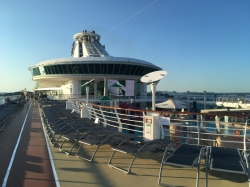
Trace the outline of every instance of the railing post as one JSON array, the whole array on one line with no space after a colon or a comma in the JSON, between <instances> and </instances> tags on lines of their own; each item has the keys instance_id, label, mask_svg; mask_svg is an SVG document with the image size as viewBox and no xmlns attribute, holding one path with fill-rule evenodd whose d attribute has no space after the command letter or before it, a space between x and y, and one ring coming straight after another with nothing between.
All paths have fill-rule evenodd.
<instances>
[{"instance_id":1,"label":"railing post","mask_svg":"<svg viewBox=\"0 0 250 187\"><path fill-rule=\"evenodd\" d=\"M122 132L122 126L119 115L117 111L117 109L114 109L116 116L119 126L118 131L121 132Z\"/></svg>"},{"instance_id":2,"label":"railing post","mask_svg":"<svg viewBox=\"0 0 250 187\"><path fill-rule=\"evenodd\" d=\"M94 113L95 118L98 118L98 116L95 110L95 107L94 109L92 105L92 109Z\"/></svg>"},{"instance_id":3,"label":"railing post","mask_svg":"<svg viewBox=\"0 0 250 187\"><path fill-rule=\"evenodd\" d=\"M243 140L244 146L244 151L246 151L246 136L247 126L248 118L246 118L245 126L244 131L244 142Z\"/></svg>"},{"instance_id":4,"label":"railing post","mask_svg":"<svg viewBox=\"0 0 250 187\"><path fill-rule=\"evenodd\" d=\"M99 106L100 111L103 119L103 126L106 127L107 125L107 121L104 114L102 110L102 107Z\"/></svg>"},{"instance_id":5,"label":"railing post","mask_svg":"<svg viewBox=\"0 0 250 187\"><path fill-rule=\"evenodd\" d=\"M202 120L200 122L203 122L202 117L202 115L197 115L197 129L198 127L197 131L198 130L197 134L198 138L198 143L196 144L200 145L200 128L199 118ZM198 116L199 116L199 117L198 118Z\"/></svg>"}]
</instances>

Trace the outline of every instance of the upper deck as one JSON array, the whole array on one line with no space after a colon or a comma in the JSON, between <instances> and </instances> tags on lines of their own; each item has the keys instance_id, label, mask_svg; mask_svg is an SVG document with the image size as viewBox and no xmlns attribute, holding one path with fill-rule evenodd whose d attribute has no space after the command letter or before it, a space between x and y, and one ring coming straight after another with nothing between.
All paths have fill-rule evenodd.
<instances>
[{"instance_id":1,"label":"upper deck","mask_svg":"<svg viewBox=\"0 0 250 187\"><path fill-rule=\"evenodd\" d=\"M110 168L107 164L112 153L110 144L103 145L97 153L94 162L90 163L75 156L65 154L59 151L57 144L54 148L46 142L47 136L43 130L43 121L40 120L40 113L45 108L50 106L50 103L45 103L39 108L37 104L31 103L24 106L0 135L0 146L1 150L0 155L1 160L0 175L2 184L16 144L21 131L20 140L7 181L6 186L60 186L64 187L71 186L88 186L92 187L103 186L115 186L119 187L136 186L159 186L157 182L160 164L163 152L159 151L155 152L149 151L144 152L138 155L133 165L131 173L127 175L120 171ZM111 125L115 128L118 127L119 123L110 112L114 113L118 111L119 117L127 120L122 122L122 128L127 129L136 133L142 130L142 119L136 110L105 107L98 108L93 106L88 109L95 110L97 115L103 110L107 125ZM196 169L185 169L177 167L167 166L163 170L163 180L173 185L186 186L194 186L196 173ZM237 186L241 187L248 185L247 175L243 175L217 172L214 171L209 174L209 186L225 186L230 187ZM181 113L165 113L171 116L170 126L186 128L183 122L202 122L211 122L211 119L204 118L192 119L186 117L194 113ZM194 137L189 136L190 140L201 143L211 138L205 138L203 133L198 136L200 131L196 131L199 126L193 124L189 126L189 131L193 130ZM113 163L126 168L131 160L131 154L118 154ZM80 151L81 155L91 156L94 150L95 146L83 146ZM170 133L167 137L179 139L186 138L186 136L175 133L179 131L177 128L173 129L169 128ZM200 186L205 183L205 163L203 159L201 167ZM242 143L242 134L240 135L231 135L233 141ZM72 147L72 142L68 142L64 145L64 149ZM79 112L78 103L79 102L75 101L76 112ZM231 117L247 117L244 115L235 115L231 114ZM65 104L63 104L60 111L65 112ZM129 125L136 125L134 129L129 129ZM151 111L138 111L144 114ZM95 113L91 112L91 116L95 117ZM53 165L48 164L49 159ZM185 133L188 130L180 130ZM54 174L52 174L52 168L54 168ZM217 133L213 131L210 135ZM63 141L59 140L58 145ZM68 110L69 115L72 110ZM81 114L74 113L76 116ZM210 117L214 116L210 113ZM49 158L49 151L51 155Z\"/></svg>"}]
</instances>

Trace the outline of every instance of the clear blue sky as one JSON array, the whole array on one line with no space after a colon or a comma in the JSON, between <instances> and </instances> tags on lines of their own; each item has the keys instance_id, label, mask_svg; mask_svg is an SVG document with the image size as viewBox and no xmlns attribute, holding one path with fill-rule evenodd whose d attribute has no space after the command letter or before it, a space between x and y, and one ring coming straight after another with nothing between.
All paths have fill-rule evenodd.
<instances>
[{"instance_id":1,"label":"clear blue sky","mask_svg":"<svg viewBox=\"0 0 250 187\"><path fill-rule=\"evenodd\" d=\"M250 0L244 0L135 0L45 0L41 1L25 0L20 1L12 0L0 0L0 7L0 79L1 83L0 92L7 92L18 91L25 88L32 90L35 84L31 79L31 74L27 68L45 60L70 57L71 45L73 41L73 35L84 30L94 30L101 35L101 44L105 44L110 55L120 57L130 57L148 61L166 70L169 74L157 85L157 90L182 92L191 91L203 92L205 90L209 92L250 92ZM140 12L144 7L148 8Z\"/></svg>"}]
</instances>

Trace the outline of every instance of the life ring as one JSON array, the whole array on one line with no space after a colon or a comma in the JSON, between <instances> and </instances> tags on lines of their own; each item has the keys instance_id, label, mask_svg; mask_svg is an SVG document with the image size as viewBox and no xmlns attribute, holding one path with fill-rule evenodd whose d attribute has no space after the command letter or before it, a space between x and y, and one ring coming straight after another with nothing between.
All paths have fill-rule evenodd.
<instances>
[{"instance_id":1,"label":"life ring","mask_svg":"<svg viewBox=\"0 0 250 187\"><path fill-rule=\"evenodd\" d=\"M239 130L234 130L234 135L240 135L241 133L241 131Z\"/></svg>"}]
</instances>

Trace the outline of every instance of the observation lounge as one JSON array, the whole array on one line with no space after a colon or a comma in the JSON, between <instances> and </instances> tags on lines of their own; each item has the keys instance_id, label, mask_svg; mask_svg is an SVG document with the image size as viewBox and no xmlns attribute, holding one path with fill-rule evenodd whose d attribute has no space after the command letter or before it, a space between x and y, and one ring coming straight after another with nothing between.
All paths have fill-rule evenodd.
<instances>
[{"instance_id":1,"label":"observation lounge","mask_svg":"<svg viewBox=\"0 0 250 187\"><path fill-rule=\"evenodd\" d=\"M43 91L50 91L50 93L58 95L67 95L68 98L78 98L86 94L85 86L80 86L93 79L95 80L90 84L89 95L93 95L93 99L98 99L98 95L110 96L108 95L117 96L124 96L128 97L137 96L147 96L147 84L141 82L140 79L145 74L155 71L162 70L161 68L149 62L137 59L124 57L116 57L110 56L106 50L104 45L101 45L100 40L101 36L95 33L95 31L85 31L78 33L73 36L74 40L71 51L71 55L74 58L66 58L47 60L32 66L29 69L32 75L32 79L37 82L37 88L34 90ZM117 88L111 88L111 84L116 83L121 84L121 93L117 93Z\"/></svg>"}]
</instances>

